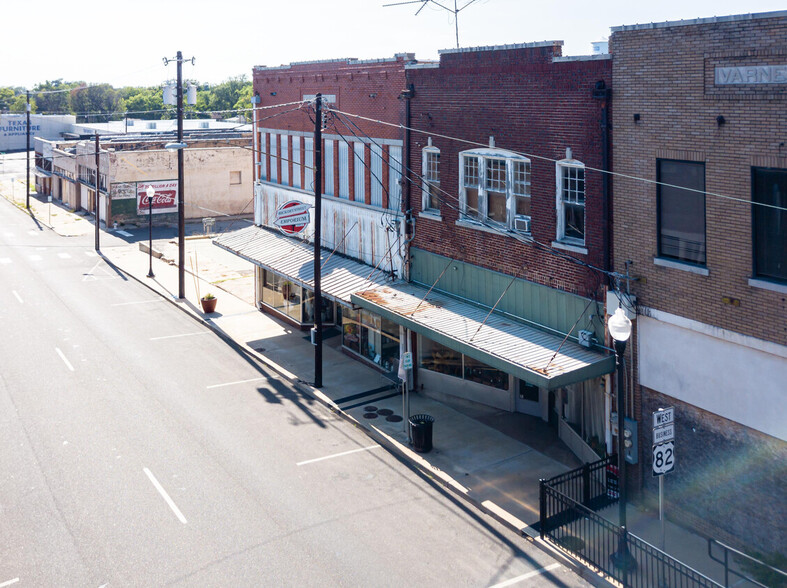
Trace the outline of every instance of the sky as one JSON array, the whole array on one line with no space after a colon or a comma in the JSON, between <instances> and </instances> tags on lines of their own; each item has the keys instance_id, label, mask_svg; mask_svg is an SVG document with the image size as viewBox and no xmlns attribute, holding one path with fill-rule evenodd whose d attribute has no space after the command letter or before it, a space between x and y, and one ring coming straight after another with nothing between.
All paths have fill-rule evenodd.
<instances>
[{"instance_id":1,"label":"sky","mask_svg":"<svg viewBox=\"0 0 787 588\"><path fill-rule=\"evenodd\" d=\"M125 86L156 86L176 77L175 64L163 65L162 57L174 58L179 49L185 58L195 57L195 64L184 64L183 77L205 83L217 83L242 74L250 79L254 65L276 66L293 62L353 57L361 59L393 57L395 53L413 52L418 60L438 59L438 50L457 47L453 3L457 1L460 47L469 47L555 40L564 40L563 55L586 55L592 53L591 42L608 37L612 26L657 22L786 9L784 0L662 0L655 2L624 0L559 0L437 0L451 12L430 2L415 16L422 2L387 6L408 0L237 0L227 3L214 0L138 0L128 3L87 0L38 0L33 5L16 1L3 8L3 25L0 40L0 86L32 88L36 83L58 79Z\"/></svg>"}]
</instances>

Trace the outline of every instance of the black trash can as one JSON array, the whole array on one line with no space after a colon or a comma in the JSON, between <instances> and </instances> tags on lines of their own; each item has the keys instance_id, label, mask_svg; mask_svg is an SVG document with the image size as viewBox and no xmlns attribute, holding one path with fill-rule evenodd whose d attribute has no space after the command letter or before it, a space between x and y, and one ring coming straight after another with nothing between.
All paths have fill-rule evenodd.
<instances>
[{"instance_id":1,"label":"black trash can","mask_svg":"<svg viewBox=\"0 0 787 588\"><path fill-rule=\"evenodd\" d=\"M426 414L418 414L410 417L409 419L412 441L412 445L415 451L421 453L428 453L433 447L432 440L434 417Z\"/></svg>"}]
</instances>

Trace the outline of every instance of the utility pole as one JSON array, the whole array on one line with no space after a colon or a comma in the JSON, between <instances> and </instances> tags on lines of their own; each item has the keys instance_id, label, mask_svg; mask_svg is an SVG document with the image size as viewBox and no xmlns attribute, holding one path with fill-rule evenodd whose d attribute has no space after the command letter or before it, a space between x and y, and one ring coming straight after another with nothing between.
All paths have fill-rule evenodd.
<instances>
[{"instance_id":1,"label":"utility pole","mask_svg":"<svg viewBox=\"0 0 787 588\"><path fill-rule=\"evenodd\" d=\"M316 94L314 145L314 184L315 206L314 251L314 303L315 353L314 386L318 388L322 387L322 307L321 284L321 203L322 181L322 140L321 136L322 114L322 97L320 92Z\"/></svg>"},{"instance_id":2,"label":"utility pole","mask_svg":"<svg viewBox=\"0 0 787 588\"><path fill-rule=\"evenodd\" d=\"M30 207L30 147L31 115L30 92L27 91L26 96L27 100L26 105L26 177L26 206L29 211Z\"/></svg>"},{"instance_id":3,"label":"utility pole","mask_svg":"<svg viewBox=\"0 0 787 588\"><path fill-rule=\"evenodd\" d=\"M95 131L95 147L96 181L95 202L94 206L95 212L95 251L99 253L99 240L100 218L100 208L99 204L100 200L100 143L98 131Z\"/></svg>"},{"instance_id":4,"label":"utility pole","mask_svg":"<svg viewBox=\"0 0 787 588\"><path fill-rule=\"evenodd\" d=\"M177 156L178 180L178 246L179 250L178 275L178 295L179 299L185 299L185 215L184 192L183 178L184 174L184 160L183 147L178 150ZM177 51L177 114L178 118L177 131L177 141L182 145L183 141L183 98L182 75L182 51Z\"/></svg>"}]
</instances>

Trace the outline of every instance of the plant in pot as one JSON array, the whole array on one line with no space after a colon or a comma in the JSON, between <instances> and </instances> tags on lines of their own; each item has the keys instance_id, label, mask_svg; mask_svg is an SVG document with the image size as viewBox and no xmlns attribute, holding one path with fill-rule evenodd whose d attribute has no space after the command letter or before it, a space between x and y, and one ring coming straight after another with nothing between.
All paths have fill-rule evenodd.
<instances>
[{"instance_id":1,"label":"plant in pot","mask_svg":"<svg viewBox=\"0 0 787 588\"><path fill-rule=\"evenodd\" d=\"M208 293L201 298L201 303L204 313L208 314L214 312L216 307L217 299L212 293Z\"/></svg>"}]
</instances>

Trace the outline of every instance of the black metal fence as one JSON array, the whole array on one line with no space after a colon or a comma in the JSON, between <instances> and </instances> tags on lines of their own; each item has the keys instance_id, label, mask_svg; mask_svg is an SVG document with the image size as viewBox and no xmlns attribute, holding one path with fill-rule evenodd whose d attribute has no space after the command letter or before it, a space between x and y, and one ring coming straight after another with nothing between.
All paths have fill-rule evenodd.
<instances>
[{"instance_id":1,"label":"black metal fence","mask_svg":"<svg viewBox=\"0 0 787 588\"><path fill-rule=\"evenodd\" d=\"M665 587L676 588L721 588L719 584L596 513L582 502L591 504L617 500L616 470L608 468L614 461L614 456L548 480L542 480L540 486L540 529L541 537L550 541L592 567L627 586L635 588ZM615 566L612 560L620 561L621 546L629 552L636 563L628 569Z\"/></svg>"}]
</instances>

